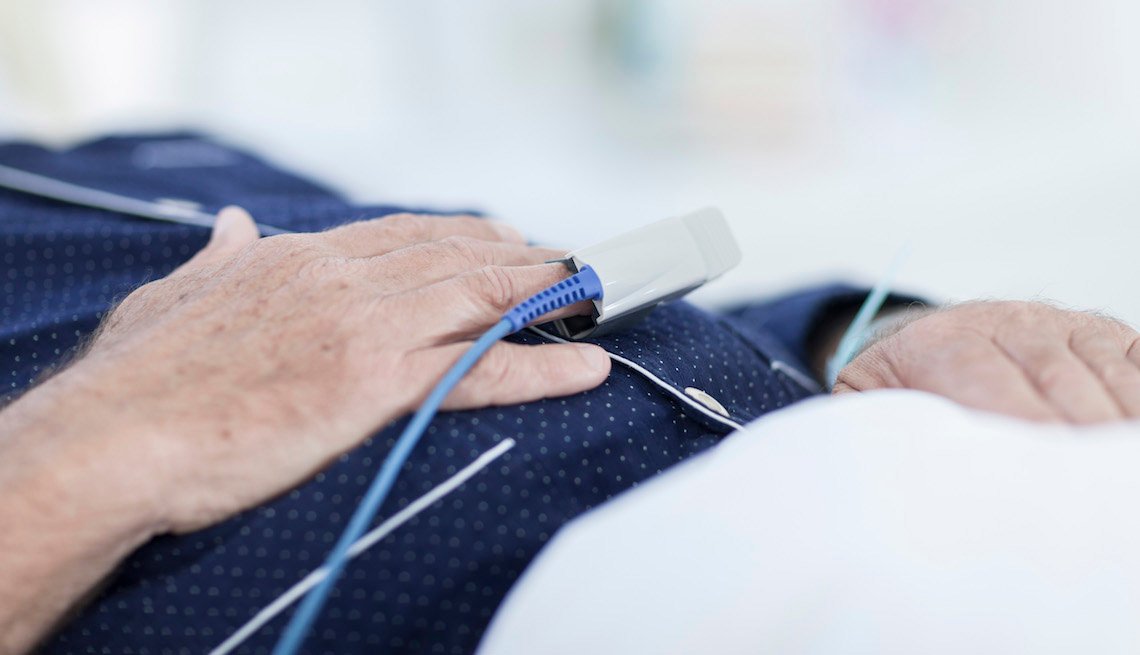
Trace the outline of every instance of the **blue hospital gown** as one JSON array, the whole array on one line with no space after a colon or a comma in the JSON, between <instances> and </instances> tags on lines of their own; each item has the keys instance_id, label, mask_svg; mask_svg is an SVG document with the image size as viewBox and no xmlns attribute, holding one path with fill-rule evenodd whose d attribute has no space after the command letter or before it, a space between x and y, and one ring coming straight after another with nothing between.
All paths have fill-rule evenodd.
<instances>
[{"instance_id":1,"label":"blue hospital gown","mask_svg":"<svg viewBox=\"0 0 1140 655\"><path fill-rule=\"evenodd\" d=\"M612 354L624 358L601 387L574 397L439 415L403 471L378 520L395 513L506 439L516 442L460 486L423 510L352 562L306 645L307 653L471 653L502 598L542 546L568 520L720 441L733 427L819 392L805 365L806 345L821 315L862 298L858 290L831 285L715 315L682 302L667 306L631 330L596 340ZM127 559L96 597L43 646L46 653L208 653L256 612L321 563L403 424L399 420L292 492L196 534L158 537ZM205 244L208 234L201 228L155 222L0 190L0 393L12 398L73 352L117 300L142 283L163 276ZM305 232L407 209L385 206L356 206L329 189L273 167L254 156L190 133L158 136L106 138L61 152L21 143L0 144L0 163L68 181L144 198L196 203L208 211L239 203L262 221ZM237 652L268 653L289 611L254 634ZM518 342L541 343L539 335L521 334Z\"/></svg>"}]
</instances>

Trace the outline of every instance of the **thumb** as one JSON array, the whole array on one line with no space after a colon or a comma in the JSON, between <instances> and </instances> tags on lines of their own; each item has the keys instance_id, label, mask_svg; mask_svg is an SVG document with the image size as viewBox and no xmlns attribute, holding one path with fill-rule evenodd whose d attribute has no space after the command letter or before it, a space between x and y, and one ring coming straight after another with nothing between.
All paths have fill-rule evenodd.
<instances>
[{"instance_id":1,"label":"thumb","mask_svg":"<svg viewBox=\"0 0 1140 655\"><path fill-rule=\"evenodd\" d=\"M220 211L215 220L209 241L199 252L175 271L172 275L181 274L223 261L234 255L247 245L259 239L258 229L253 219L247 211L237 206L227 206Z\"/></svg>"}]
</instances>

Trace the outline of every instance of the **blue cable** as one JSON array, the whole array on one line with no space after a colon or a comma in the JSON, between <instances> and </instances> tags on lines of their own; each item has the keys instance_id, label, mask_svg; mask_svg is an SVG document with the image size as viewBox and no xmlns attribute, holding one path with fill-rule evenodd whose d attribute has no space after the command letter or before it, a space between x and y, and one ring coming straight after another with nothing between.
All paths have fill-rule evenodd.
<instances>
[{"instance_id":1,"label":"blue cable","mask_svg":"<svg viewBox=\"0 0 1140 655\"><path fill-rule=\"evenodd\" d=\"M394 445L323 566L328 572L327 576L310 591L282 634L273 651L273 655L296 655L321 612L334 585L348 562L348 551L352 544L363 535L387 497L400 471L447 396L484 354L501 339L520 330L536 319L554 310L582 301L601 298L603 293L602 283L591 267L583 267L581 271L539 293L513 308L493 327L481 336L447 372L422 404Z\"/></svg>"}]
</instances>

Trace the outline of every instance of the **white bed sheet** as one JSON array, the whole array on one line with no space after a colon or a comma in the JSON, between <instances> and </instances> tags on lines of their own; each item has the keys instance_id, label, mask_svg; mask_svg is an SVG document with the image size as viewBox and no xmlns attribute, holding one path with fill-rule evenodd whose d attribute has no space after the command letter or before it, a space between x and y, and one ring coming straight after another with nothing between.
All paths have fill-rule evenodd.
<instances>
[{"instance_id":1,"label":"white bed sheet","mask_svg":"<svg viewBox=\"0 0 1140 655\"><path fill-rule=\"evenodd\" d=\"M811 401L762 419L710 451L572 523L555 538L508 597L482 644L482 655L582 653L1125 653L1140 649L1140 423L1082 429L1030 424L966 410L938 398L913 392L880 392Z\"/></svg>"}]
</instances>

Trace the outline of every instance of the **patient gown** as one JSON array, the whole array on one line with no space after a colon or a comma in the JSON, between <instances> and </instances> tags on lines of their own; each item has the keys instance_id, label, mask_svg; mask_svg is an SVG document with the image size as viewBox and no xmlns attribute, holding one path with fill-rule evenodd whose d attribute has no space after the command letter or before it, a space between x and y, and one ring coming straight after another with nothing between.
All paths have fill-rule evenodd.
<instances>
[{"instance_id":1,"label":"patient gown","mask_svg":"<svg viewBox=\"0 0 1140 655\"><path fill-rule=\"evenodd\" d=\"M436 418L401 474L376 523L392 516L486 453L491 453L470 479L426 506L351 563L306 644L307 653L472 653L497 606L535 554L570 519L714 444L738 425L820 392L805 363L807 345L822 316L860 302L863 292L839 285L817 288L715 314L682 302L663 307L634 328L596 340L616 358L609 380L595 390L572 397L483 410L445 413ZM322 562L404 423L402 418L293 491L196 534L157 537L128 558L93 599L44 644L43 653L206 653ZM72 353L119 298L141 284L167 274L206 243L207 229L153 221L0 189L0 394L11 399ZM161 203L193 204L211 213L228 204L241 204L261 221L297 231L311 231L408 209L354 204L330 189L271 166L258 157L196 134L105 138L60 152L21 142L0 145L0 163L58 179ZM240 653L268 653L293 607L238 646ZM543 336L524 332L514 340L541 344Z\"/></svg>"}]
</instances>

